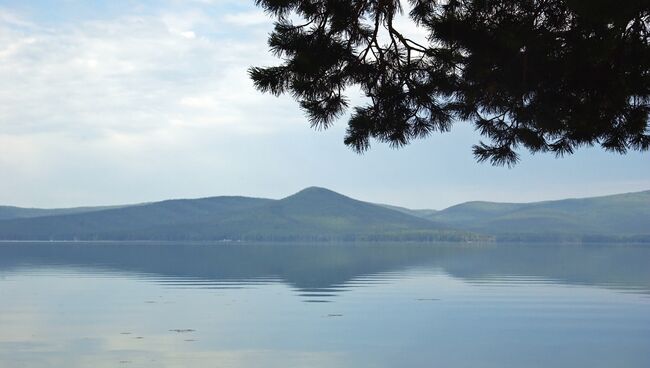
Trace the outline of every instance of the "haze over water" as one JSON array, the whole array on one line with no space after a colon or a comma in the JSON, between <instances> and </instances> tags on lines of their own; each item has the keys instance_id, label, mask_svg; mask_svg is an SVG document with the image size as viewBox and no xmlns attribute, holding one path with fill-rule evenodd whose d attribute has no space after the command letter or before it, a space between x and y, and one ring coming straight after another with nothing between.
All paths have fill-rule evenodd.
<instances>
[{"instance_id":1,"label":"haze over water","mask_svg":"<svg viewBox=\"0 0 650 368\"><path fill-rule=\"evenodd\" d=\"M0 366L5 367L493 367L650 367L650 247L629 245L505 245L483 244L458 245L402 244L326 245L322 244L270 245L256 244L0 243Z\"/></svg>"}]
</instances>

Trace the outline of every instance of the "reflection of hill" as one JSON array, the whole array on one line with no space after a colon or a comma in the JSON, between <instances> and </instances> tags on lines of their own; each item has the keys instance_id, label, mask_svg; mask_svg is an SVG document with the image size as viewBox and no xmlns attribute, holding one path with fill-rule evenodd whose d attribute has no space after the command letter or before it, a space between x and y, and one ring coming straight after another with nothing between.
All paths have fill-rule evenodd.
<instances>
[{"instance_id":1,"label":"reflection of hill","mask_svg":"<svg viewBox=\"0 0 650 368\"><path fill-rule=\"evenodd\" d=\"M245 280L260 278L278 278L297 288L310 291L331 289L354 279L383 272L400 271L415 267L434 267L455 277L470 280L485 280L511 276L526 276L543 278L562 283L591 285L620 288L629 287L650 292L650 247L593 245L587 246L455 245L388 244L382 245L285 245L232 243L225 245L193 244L170 244L50 243L0 244L0 273L26 266L40 267L45 266L88 267L153 275L168 278L189 278L215 282Z\"/></svg>"},{"instance_id":2,"label":"reflection of hill","mask_svg":"<svg viewBox=\"0 0 650 368\"><path fill-rule=\"evenodd\" d=\"M480 280L493 277L514 276L522 276L539 277L568 284L640 288L650 292L650 268L647 264L650 260L650 247L622 245L618 246L604 245L549 246L540 244L533 246L511 245L492 246L484 250L469 251L454 255L446 259L443 266L446 272L453 276L470 280Z\"/></svg>"}]
</instances>

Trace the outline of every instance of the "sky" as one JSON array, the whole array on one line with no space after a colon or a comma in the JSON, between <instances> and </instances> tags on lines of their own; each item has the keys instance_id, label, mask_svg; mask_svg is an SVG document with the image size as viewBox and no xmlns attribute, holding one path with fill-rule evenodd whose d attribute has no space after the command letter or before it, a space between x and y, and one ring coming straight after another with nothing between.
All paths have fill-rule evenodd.
<instances>
[{"instance_id":1,"label":"sky","mask_svg":"<svg viewBox=\"0 0 650 368\"><path fill-rule=\"evenodd\" d=\"M266 38L272 27L272 20L254 6L254 0L164 0L158 1L0 0L0 204L28 207L62 207L135 203L166 199L231 195L282 198L308 186L322 186L362 200L419 208L441 209L468 200L522 202L650 190L650 153L629 153L625 157L590 147L560 160L549 154L530 155L522 152L521 162L512 169L476 163L470 148L481 139L469 124L458 122L450 133L438 134L397 150L375 141L370 151L359 156L343 144L346 125L345 116L324 132L312 130L295 102L288 96L277 97L257 93L246 73L249 66L266 66L280 63L267 51ZM362 102L362 96L353 90L348 93L352 101ZM415 37L421 30L402 22Z\"/></svg>"}]
</instances>

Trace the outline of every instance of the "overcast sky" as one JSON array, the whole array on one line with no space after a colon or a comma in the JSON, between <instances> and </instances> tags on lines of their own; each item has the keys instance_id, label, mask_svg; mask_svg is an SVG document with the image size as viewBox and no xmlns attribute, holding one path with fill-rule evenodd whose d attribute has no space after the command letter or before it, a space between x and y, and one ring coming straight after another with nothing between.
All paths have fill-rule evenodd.
<instances>
[{"instance_id":1,"label":"overcast sky","mask_svg":"<svg viewBox=\"0 0 650 368\"><path fill-rule=\"evenodd\" d=\"M343 145L345 118L325 133L311 130L296 103L287 97L277 98L255 92L245 70L252 65L270 65L277 62L266 51L266 37L273 22L253 6L253 0L170 0L164 1L0 0L0 204L45 207L131 203L173 198L189 198L232 194L280 198L308 186L323 186L360 199L419 208L441 208L467 200L525 201L588 196L650 189L650 155L635 153L623 156L586 148L573 156L559 160L550 155L522 156L522 162L512 170L474 162L470 147L480 139L468 125L457 124L452 132L417 142L398 151L376 143L370 152L359 156Z\"/></svg>"}]
</instances>

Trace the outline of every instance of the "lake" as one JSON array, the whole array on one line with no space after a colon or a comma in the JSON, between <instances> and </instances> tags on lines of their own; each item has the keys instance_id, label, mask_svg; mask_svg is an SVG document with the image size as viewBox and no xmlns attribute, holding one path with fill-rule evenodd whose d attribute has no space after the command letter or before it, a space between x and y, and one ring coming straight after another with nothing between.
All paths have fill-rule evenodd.
<instances>
[{"instance_id":1,"label":"lake","mask_svg":"<svg viewBox=\"0 0 650 368\"><path fill-rule=\"evenodd\" d=\"M644 367L650 367L650 246L621 245L371 244L268 244L80 243L0 243L0 367L284 367L518 367Z\"/></svg>"}]
</instances>

